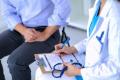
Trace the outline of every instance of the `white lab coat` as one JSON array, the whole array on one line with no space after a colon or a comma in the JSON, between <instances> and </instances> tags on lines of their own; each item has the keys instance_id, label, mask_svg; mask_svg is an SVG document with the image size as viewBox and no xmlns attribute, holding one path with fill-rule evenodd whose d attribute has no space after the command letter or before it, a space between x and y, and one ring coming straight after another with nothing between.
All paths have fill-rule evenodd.
<instances>
[{"instance_id":1,"label":"white lab coat","mask_svg":"<svg viewBox=\"0 0 120 80\"><path fill-rule=\"evenodd\" d=\"M96 25L96 27L93 31L90 37L89 35L87 39L82 41L74 46L78 51L80 53L81 53L86 50L85 64L85 68L81 69L81 74L84 80L120 80L120 3L119 3L114 0L107 0L107 1L100 15L102 18L99 19ZM92 18L95 12L96 7L96 3L99 1L97 0L93 8L90 11L90 15L88 25L89 27L92 20ZM101 43L96 37L96 36L100 37L102 32L104 32L104 33L101 39Z\"/></svg>"}]
</instances>

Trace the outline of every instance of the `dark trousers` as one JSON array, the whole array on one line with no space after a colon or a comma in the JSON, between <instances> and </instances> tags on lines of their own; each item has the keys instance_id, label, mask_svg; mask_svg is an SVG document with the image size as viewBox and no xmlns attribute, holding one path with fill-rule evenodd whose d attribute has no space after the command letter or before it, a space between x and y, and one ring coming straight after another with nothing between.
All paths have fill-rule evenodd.
<instances>
[{"instance_id":1,"label":"dark trousers","mask_svg":"<svg viewBox=\"0 0 120 80\"><path fill-rule=\"evenodd\" d=\"M53 49L54 51L54 45L58 43L59 41L60 36L59 31L56 31L50 38L45 41L39 42L31 42L33 43L24 42L24 40L23 36L21 36L18 32L14 31L7 30L5 31L4 32L0 34L0 59L1 59L5 56L9 55L10 53L10 55L7 62L8 62L8 66L11 74L12 76L12 80L31 80L31 72L29 66L34 60L35 62L34 55L34 54L43 53L47 53L52 51ZM1 60L0 62L0 80L4 80L3 69L1 64ZM45 29L37 29L36 30L42 31Z\"/></svg>"}]
</instances>

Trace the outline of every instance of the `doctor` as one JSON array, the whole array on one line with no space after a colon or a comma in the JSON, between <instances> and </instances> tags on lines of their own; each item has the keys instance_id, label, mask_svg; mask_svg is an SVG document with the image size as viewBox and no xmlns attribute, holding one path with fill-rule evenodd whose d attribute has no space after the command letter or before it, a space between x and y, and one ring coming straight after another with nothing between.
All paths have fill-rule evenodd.
<instances>
[{"instance_id":1,"label":"doctor","mask_svg":"<svg viewBox=\"0 0 120 80\"><path fill-rule=\"evenodd\" d=\"M61 44L59 44L55 46L56 50L56 53L61 54L69 54L77 52L80 54L81 54L85 51L86 51L85 66L85 68L83 68L79 69L72 65L68 63L64 63L67 67L68 65L68 70L64 73L69 76L81 75L83 79L84 80L120 80L120 0L96 0L94 7L90 10L90 15L87 32L88 38L71 47L65 47L61 49Z\"/></svg>"}]
</instances>

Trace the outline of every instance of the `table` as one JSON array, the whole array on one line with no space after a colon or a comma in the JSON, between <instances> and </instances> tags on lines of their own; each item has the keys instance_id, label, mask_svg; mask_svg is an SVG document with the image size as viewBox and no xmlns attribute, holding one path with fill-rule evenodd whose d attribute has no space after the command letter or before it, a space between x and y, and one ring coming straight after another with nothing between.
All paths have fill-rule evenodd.
<instances>
[{"instance_id":1,"label":"table","mask_svg":"<svg viewBox=\"0 0 120 80\"><path fill-rule=\"evenodd\" d=\"M65 75L60 78L55 78L50 74L52 73L49 73L43 74L40 69L39 67L36 71L36 73L35 80L77 80L73 77L69 77L65 76Z\"/></svg>"}]
</instances>

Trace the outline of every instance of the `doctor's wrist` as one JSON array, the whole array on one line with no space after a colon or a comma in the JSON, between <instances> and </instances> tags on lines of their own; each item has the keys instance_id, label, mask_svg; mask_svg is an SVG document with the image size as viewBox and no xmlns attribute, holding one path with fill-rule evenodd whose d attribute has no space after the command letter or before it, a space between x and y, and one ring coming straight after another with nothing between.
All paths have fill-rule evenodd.
<instances>
[{"instance_id":1,"label":"doctor's wrist","mask_svg":"<svg viewBox=\"0 0 120 80\"><path fill-rule=\"evenodd\" d=\"M77 71L77 75L81 75L81 69L78 69Z\"/></svg>"},{"instance_id":2,"label":"doctor's wrist","mask_svg":"<svg viewBox=\"0 0 120 80\"><path fill-rule=\"evenodd\" d=\"M77 51L77 49L73 46L70 47L71 53L76 53Z\"/></svg>"}]
</instances>

